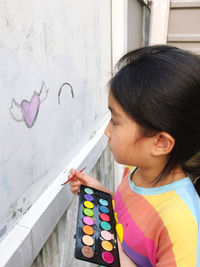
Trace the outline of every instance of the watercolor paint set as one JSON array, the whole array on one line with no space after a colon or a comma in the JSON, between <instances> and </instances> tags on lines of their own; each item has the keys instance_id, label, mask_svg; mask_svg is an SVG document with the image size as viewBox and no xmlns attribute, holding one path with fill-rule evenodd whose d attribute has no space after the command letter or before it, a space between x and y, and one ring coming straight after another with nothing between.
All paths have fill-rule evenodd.
<instances>
[{"instance_id":1,"label":"watercolor paint set","mask_svg":"<svg viewBox=\"0 0 200 267\"><path fill-rule=\"evenodd\" d=\"M120 267L120 265L117 242L114 215L112 203L112 199L111 195L102 191L97 190L93 188L81 185L79 195L79 201L76 233L75 258L86 261L95 263L104 266Z\"/></svg>"}]
</instances>

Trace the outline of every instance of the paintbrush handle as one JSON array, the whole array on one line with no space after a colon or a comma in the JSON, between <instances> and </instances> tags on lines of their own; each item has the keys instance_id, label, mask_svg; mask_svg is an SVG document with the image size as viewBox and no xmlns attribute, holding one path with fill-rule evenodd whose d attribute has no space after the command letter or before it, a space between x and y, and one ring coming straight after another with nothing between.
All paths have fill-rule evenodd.
<instances>
[{"instance_id":1,"label":"paintbrush handle","mask_svg":"<svg viewBox=\"0 0 200 267\"><path fill-rule=\"evenodd\" d=\"M74 175L67 180L67 181L60 185L62 186L66 184L73 179L76 175L75 173ZM84 171L86 168L85 166L84 168L79 171L80 172Z\"/></svg>"}]
</instances>

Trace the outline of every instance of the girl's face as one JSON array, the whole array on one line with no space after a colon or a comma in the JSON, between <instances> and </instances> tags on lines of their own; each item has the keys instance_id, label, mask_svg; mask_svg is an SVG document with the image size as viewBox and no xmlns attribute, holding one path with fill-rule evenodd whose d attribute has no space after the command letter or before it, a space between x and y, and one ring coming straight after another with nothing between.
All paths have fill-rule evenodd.
<instances>
[{"instance_id":1,"label":"girl's face","mask_svg":"<svg viewBox=\"0 0 200 267\"><path fill-rule=\"evenodd\" d=\"M110 121L105 130L105 133L108 138L108 143L111 150L115 159L118 163L123 164L135 166L140 166L146 162L149 158L149 148L150 142L149 138L141 137L139 125L131 118L129 114L126 113L119 103L115 99L110 90L108 100L108 107L111 112L111 117Z\"/></svg>"}]
</instances>

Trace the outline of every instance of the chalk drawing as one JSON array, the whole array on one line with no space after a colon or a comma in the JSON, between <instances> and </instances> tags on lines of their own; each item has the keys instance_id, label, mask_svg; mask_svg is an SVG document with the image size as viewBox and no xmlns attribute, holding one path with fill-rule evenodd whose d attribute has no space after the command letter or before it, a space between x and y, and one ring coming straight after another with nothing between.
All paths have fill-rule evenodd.
<instances>
[{"instance_id":1,"label":"chalk drawing","mask_svg":"<svg viewBox=\"0 0 200 267\"><path fill-rule=\"evenodd\" d=\"M14 98L13 98L11 102L10 113L13 119L18 122L22 122L24 121L26 126L29 128L31 128L34 124L37 118L40 106L41 103L45 101L48 95L48 90L44 82L42 82L42 85L39 93L36 91L34 91L34 92L30 101L30 102L26 100L22 100L20 105Z\"/></svg>"},{"instance_id":2,"label":"chalk drawing","mask_svg":"<svg viewBox=\"0 0 200 267\"><path fill-rule=\"evenodd\" d=\"M74 94L72 86L68 83L66 82L67 83L63 83L60 88L58 94L58 102L60 105L60 97L64 86L66 88L65 86L68 85L66 86L70 87L72 98L74 98Z\"/></svg>"}]
</instances>

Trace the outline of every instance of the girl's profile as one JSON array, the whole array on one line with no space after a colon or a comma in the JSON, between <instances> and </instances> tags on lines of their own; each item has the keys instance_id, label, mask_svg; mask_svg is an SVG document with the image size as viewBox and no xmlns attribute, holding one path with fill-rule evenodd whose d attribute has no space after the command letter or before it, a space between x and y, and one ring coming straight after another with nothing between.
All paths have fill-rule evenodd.
<instances>
[{"instance_id":1,"label":"girl's profile","mask_svg":"<svg viewBox=\"0 0 200 267\"><path fill-rule=\"evenodd\" d=\"M147 267L173 267L177 266L186 267L200 266L200 140L200 59L191 53L175 47L164 45L157 45L140 48L124 55L118 62L116 73L109 82L109 88L108 107L111 113L111 119L105 131L110 149L116 161L121 164L135 166L134 170L124 176L115 194L110 192L113 196L120 252L120 262L122 267L136 266ZM81 184L93 187L103 191L109 192L98 180L84 173L80 173L72 168L71 175L76 175L70 184L72 193L77 194Z\"/></svg>"}]
</instances>

